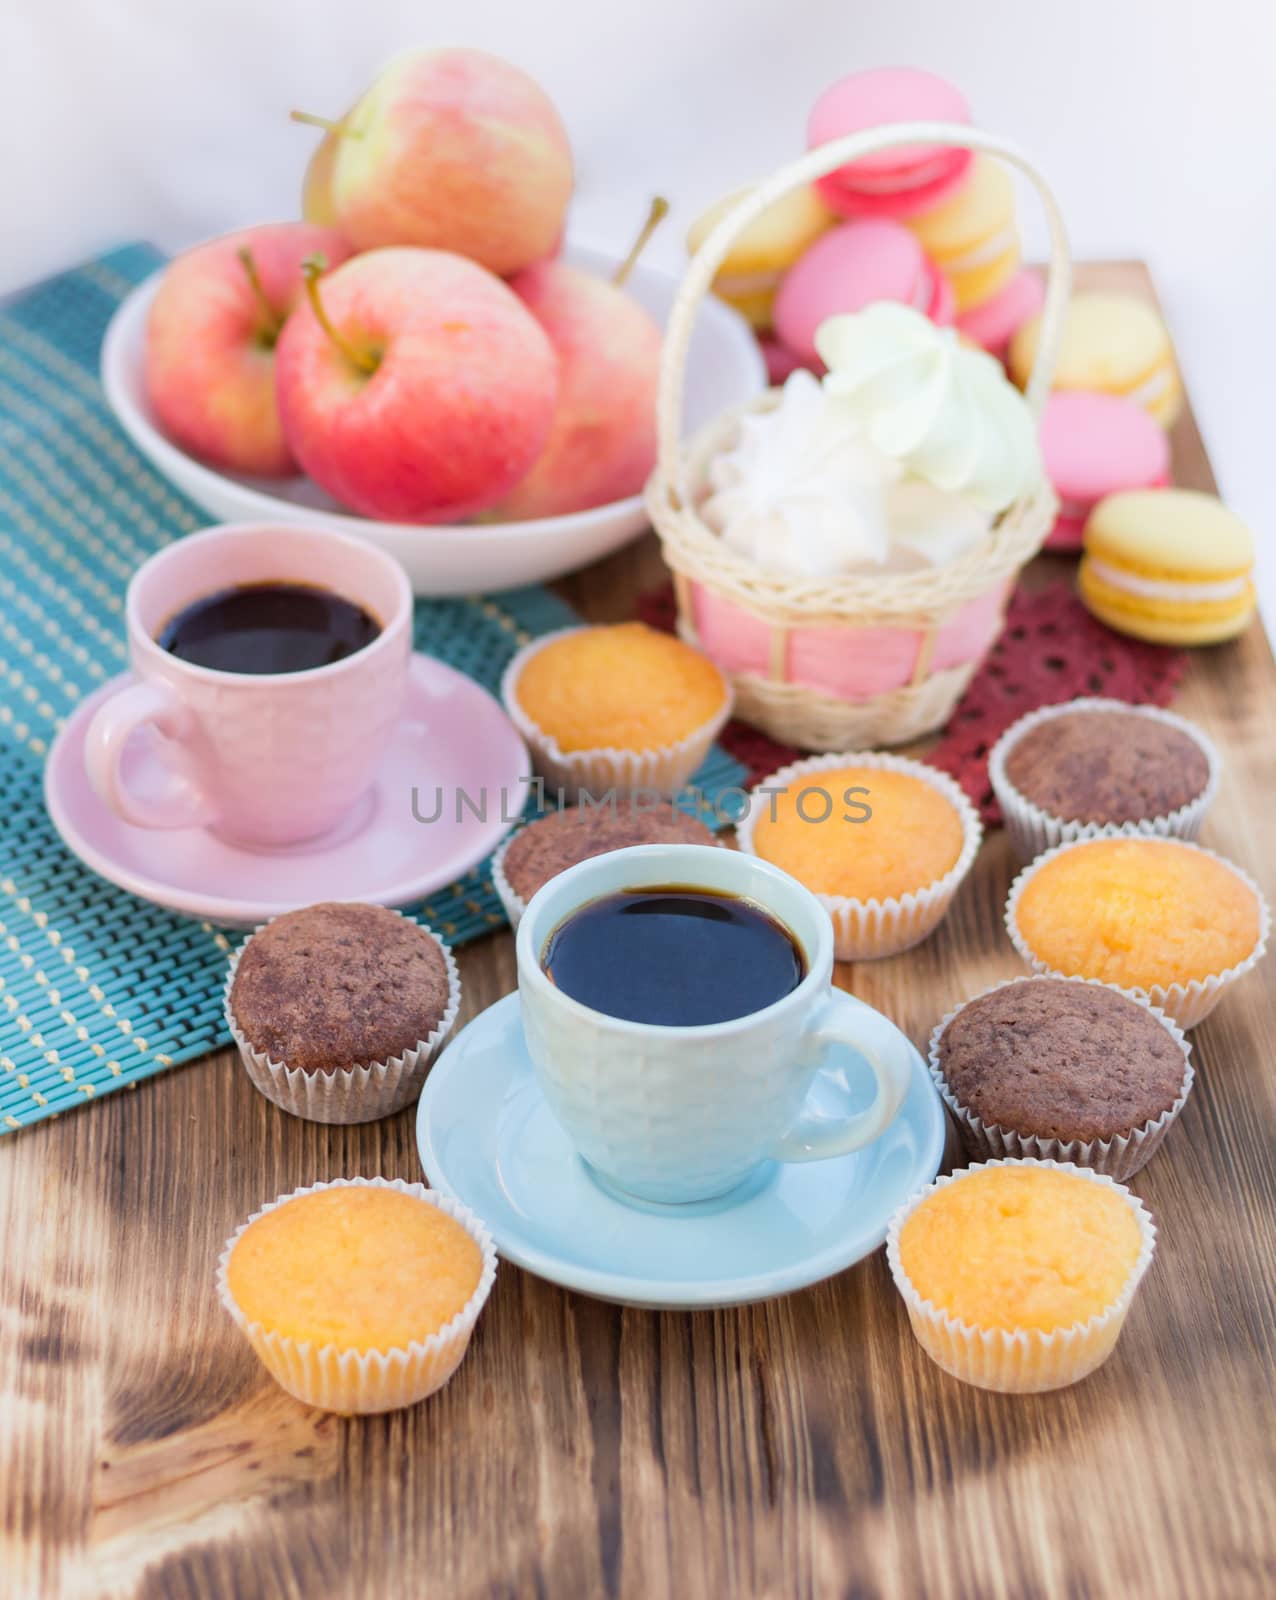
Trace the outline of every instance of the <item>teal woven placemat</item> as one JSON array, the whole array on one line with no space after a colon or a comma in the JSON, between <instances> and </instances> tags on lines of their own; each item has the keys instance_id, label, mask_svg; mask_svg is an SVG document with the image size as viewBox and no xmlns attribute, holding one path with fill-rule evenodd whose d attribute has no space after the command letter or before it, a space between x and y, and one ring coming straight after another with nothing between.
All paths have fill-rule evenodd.
<instances>
[{"instance_id":1,"label":"teal woven placemat","mask_svg":"<svg viewBox=\"0 0 1276 1600\"><path fill-rule=\"evenodd\" d=\"M220 1010L226 958L238 935L164 912L99 880L63 848L43 809L42 764L63 720L82 698L126 666L122 597L132 570L156 548L209 520L146 465L109 417L97 376L101 336L117 302L162 261L149 246L129 246L37 287L0 312L0 877L0 1135L136 1082L227 1043ZM575 620L569 608L545 589L529 588L496 596L417 603L417 644L495 690L507 661L522 642ZM421 905L418 916L457 945L504 922L485 865ZM716 749L696 781L709 796L742 780L743 768Z\"/></svg>"}]
</instances>

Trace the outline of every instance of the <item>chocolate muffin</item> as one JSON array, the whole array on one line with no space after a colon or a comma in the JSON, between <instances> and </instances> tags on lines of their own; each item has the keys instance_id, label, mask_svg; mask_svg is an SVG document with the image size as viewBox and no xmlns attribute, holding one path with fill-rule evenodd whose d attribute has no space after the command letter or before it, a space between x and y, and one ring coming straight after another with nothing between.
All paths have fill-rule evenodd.
<instances>
[{"instance_id":1,"label":"chocolate muffin","mask_svg":"<svg viewBox=\"0 0 1276 1600\"><path fill-rule=\"evenodd\" d=\"M427 930L391 911L373 905L323 903L279 916L250 938L240 955L229 994L229 1011L251 1049L296 1073L327 1074L401 1057L431 1038L443 1022L452 998L452 979L442 946Z\"/></svg>"},{"instance_id":2,"label":"chocolate muffin","mask_svg":"<svg viewBox=\"0 0 1276 1600\"><path fill-rule=\"evenodd\" d=\"M548 880L575 864L618 849L656 843L715 844L715 837L704 823L667 803L652 809L637 810L621 799L613 808L567 807L540 817L512 836L500 857L500 869L512 894L525 905Z\"/></svg>"},{"instance_id":3,"label":"chocolate muffin","mask_svg":"<svg viewBox=\"0 0 1276 1600\"><path fill-rule=\"evenodd\" d=\"M1043 978L1005 984L967 1003L948 1022L932 1047L932 1061L960 1112L1025 1139L1070 1142L1108 1141L1131 1134L1166 1114L1184 1092L1187 1062L1180 1039L1145 1005L1113 989L1079 980Z\"/></svg>"},{"instance_id":4,"label":"chocolate muffin","mask_svg":"<svg viewBox=\"0 0 1276 1600\"><path fill-rule=\"evenodd\" d=\"M1136 823L1166 817L1201 797L1210 781L1210 764L1205 748L1182 727L1137 710L1078 709L1038 721L1010 746L1004 760L1005 776L1022 797L1052 817L1065 821L1104 824Z\"/></svg>"}]
</instances>

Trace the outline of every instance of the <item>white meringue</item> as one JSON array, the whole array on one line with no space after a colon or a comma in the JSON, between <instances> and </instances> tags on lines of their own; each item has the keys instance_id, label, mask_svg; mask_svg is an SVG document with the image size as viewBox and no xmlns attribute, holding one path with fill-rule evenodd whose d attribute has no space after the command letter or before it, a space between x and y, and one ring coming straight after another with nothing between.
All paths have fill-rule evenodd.
<instances>
[{"instance_id":1,"label":"white meringue","mask_svg":"<svg viewBox=\"0 0 1276 1600\"><path fill-rule=\"evenodd\" d=\"M736 445L709 463L710 494L701 513L727 546L766 569L813 577L829 576L859 567L880 568L889 558L886 494L901 473L897 465L872 445L848 408L833 402L814 375L800 369L786 380L779 403L770 411L744 415Z\"/></svg>"},{"instance_id":2,"label":"white meringue","mask_svg":"<svg viewBox=\"0 0 1276 1600\"><path fill-rule=\"evenodd\" d=\"M953 330L940 328L915 310L894 302L877 302L860 312L827 318L816 333L815 345L828 370L823 382L827 395L847 407L874 446L912 475L940 490L964 497L985 513L996 514L1037 487L1043 472L1036 426L1023 398L991 355L960 345Z\"/></svg>"},{"instance_id":3,"label":"white meringue","mask_svg":"<svg viewBox=\"0 0 1276 1600\"><path fill-rule=\"evenodd\" d=\"M992 528L995 514L982 510L963 495L944 490L915 477L904 477L891 487L887 500L887 520L892 553L890 567L898 568L948 565L984 540Z\"/></svg>"}]
</instances>

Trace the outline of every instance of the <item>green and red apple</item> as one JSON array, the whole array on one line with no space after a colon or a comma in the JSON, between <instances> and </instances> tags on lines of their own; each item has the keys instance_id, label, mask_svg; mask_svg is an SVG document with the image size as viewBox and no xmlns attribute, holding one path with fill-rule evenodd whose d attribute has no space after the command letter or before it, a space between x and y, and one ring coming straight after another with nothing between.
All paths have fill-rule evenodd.
<instances>
[{"instance_id":1,"label":"green and red apple","mask_svg":"<svg viewBox=\"0 0 1276 1600\"><path fill-rule=\"evenodd\" d=\"M579 511L637 494L654 465L656 450L655 404L662 335L653 318L629 293L614 283L555 260L535 264L512 278L511 287L543 327L559 361L559 396L548 443L531 471L498 506L501 519L534 519Z\"/></svg>"},{"instance_id":2,"label":"green and red apple","mask_svg":"<svg viewBox=\"0 0 1276 1600\"><path fill-rule=\"evenodd\" d=\"M184 450L215 467L254 475L283 476L298 470L283 434L276 398L274 366L278 339L304 290L302 262L319 252L334 266L350 255L345 241L335 231L299 222L253 227L203 244L178 257L166 270L148 315L145 345L145 382L151 408L163 432Z\"/></svg>"},{"instance_id":3,"label":"green and red apple","mask_svg":"<svg viewBox=\"0 0 1276 1600\"><path fill-rule=\"evenodd\" d=\"M417 523L455 521L485 510L500 500L530 471L549 439L558 392L558 363L549 339L531 312L507 285L475 262L445 251L389 247L361 254L318 281L319 263L309 267L309 301L292 315L276 348L276 388L285 437L303 469L339 502L368 517Z\"/></svg>"},{"instance_id":4,"label":"green and red apple","mask_svg":"<svg viewBox=\"0 0 1276 1600\"><path fill-rule=\"evenodd\" d=\"M410 52L391 63L345 117L329 127L308 171L303 192L304 215L336 225L357 251L406 245L456 252L504 277L554 252L573 185L573 164L566 132L552 102L532 78L504 60L479 50L448 48Z\"/></svg>"}]
</instances>

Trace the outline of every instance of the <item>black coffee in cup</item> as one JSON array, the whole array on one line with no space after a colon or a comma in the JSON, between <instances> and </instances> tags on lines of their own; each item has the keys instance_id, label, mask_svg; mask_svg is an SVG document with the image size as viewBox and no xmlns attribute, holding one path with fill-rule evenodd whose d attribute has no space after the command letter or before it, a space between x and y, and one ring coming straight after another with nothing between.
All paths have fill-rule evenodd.
<instances>
[{"instance_id":1,"label":"black coffee in cup","mask_svg":"<svg viewBox=\"0 0 1276 1600\"><path fill-rule=\"evenodd\" d=\"M265 582L226 589L198 599L168 620L156 638L162 649L194 665L231 673L270 675L295 673L333 664L368 646L381 632L380 623L358 604L322 587L288 582Z\"/></svg>"},{"instance_id":2,"label":"black coffee in cup","mask_svg":"<svg viewBox=\"0 0 1276 1600\"><path fill-rule=\"evenodd\" d=\"M727 1021L759 1011L793 991L806 975L806 959L794 935L769 913L745 898L690 886L671 885L624 891L597 899L571 914L554 930L541 956L542 968L561 991L589 1008L623 1020L669 1026L696 1026Z\"/></svg>"}]
</instances>

